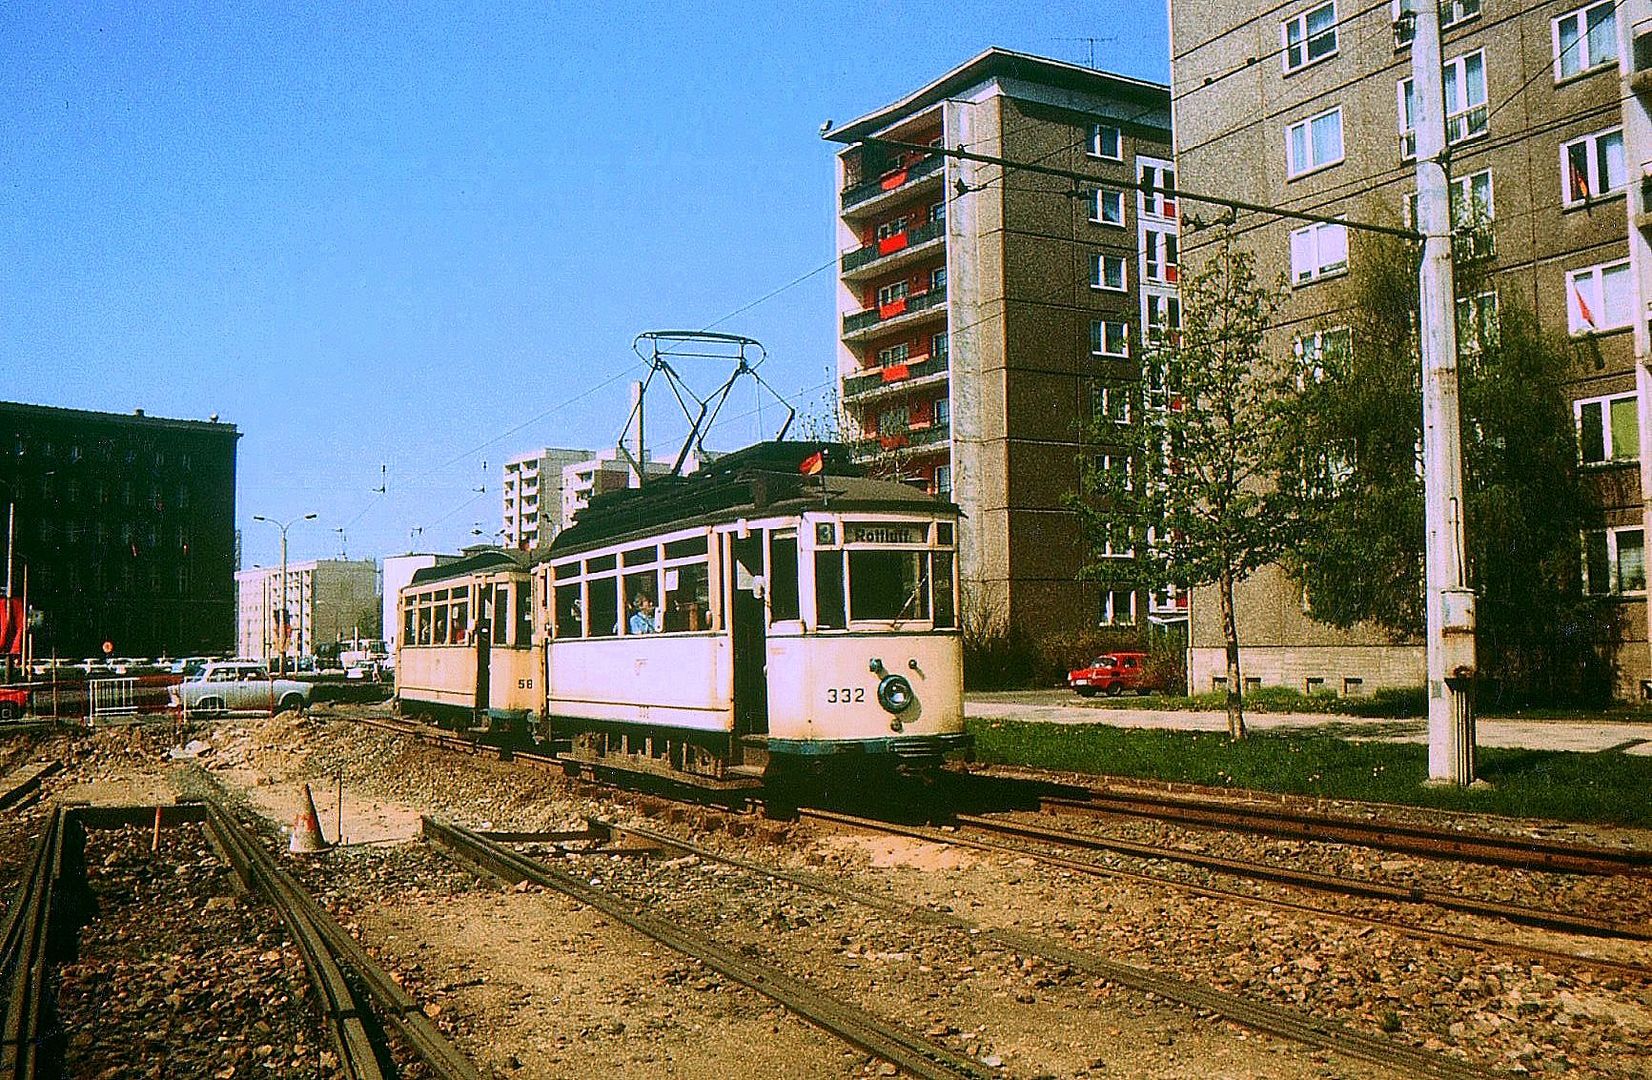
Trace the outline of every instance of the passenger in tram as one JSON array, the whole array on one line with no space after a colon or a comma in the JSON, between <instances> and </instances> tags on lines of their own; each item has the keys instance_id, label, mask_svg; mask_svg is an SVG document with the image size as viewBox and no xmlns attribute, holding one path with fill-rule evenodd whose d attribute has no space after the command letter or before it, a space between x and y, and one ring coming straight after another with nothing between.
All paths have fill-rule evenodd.
<instances>
[{"instance_id":1,"label":"passenger in tram","mask_svg":"<svg viewBox=\"0 0 1652 1080\"><path fill-rule=\"evenodd\" d=\"M632 611L628 624L628 633L634 635L657 633L658 628L653 597L644 591L632 597Z\"/></svg>"}]
</instances>

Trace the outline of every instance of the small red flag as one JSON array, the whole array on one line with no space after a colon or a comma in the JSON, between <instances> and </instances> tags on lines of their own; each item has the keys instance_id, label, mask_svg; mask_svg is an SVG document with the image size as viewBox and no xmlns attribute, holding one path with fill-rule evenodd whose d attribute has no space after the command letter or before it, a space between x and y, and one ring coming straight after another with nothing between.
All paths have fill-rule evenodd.
<instances>
[{"instance_id":1,"label":"small red flag","mask_svg":"<svg viewBox=\"0 0 1652 1080\"><path fill-rule=\"evenodd\" d=\"M824 468L824 451L817 451L799 463L799 472L807 477L819 474Z\"/></svg>"}]
</instances>

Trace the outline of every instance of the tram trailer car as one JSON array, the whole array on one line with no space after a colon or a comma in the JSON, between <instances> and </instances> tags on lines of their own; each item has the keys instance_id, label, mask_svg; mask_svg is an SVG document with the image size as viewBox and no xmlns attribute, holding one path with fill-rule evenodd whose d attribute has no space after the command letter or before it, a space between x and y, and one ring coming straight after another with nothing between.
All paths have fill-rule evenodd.
<instances>
[{"instance_id":1,"label":"tram trailer car","mask_svg":"<svg viewBox=\"0 0 1652 1080\"><path fill-rule=\"evenodd\" d=\"M542 712L544 687L540 671L541 646L536 638L532 579L526 554L495 548L472 553L456 561L418 570L400 594L401 636L396 660L395 695L401 712L453 727L479 726L526 735Z\"/></svg>"},{"instance_id":2,"label":"tram trailer car","mask_svg":"<svg viewBox=\"0 0 1652 1080\"><path fill-rule=\"evenodd\" d=\"M651 480L644 487L600 495L534 564L535 597L546 606L544 684L548 734L568 747L561 754L575 770L603 767L662 774L710 786L744 786L779 775L843 764L929 766L972 743L964 727L957 574L958 507L901 483L872 479L833 464L819 475L802 474L826 445L771 441L730 454L692 475Z\"/></svg>"}]
</instances>

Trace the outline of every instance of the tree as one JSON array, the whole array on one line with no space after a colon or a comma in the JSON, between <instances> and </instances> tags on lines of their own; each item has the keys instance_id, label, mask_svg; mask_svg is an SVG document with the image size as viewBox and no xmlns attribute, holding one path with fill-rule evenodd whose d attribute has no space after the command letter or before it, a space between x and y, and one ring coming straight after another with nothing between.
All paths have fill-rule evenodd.
<instances>
[{"instance_id":1,"label":"tree","mask_svg":"<svg viewBox=\"0 0 1652 1080\"><path fill-rule=\"evenodd\" d=\"M1470 245L1458 243L1459 332L1469 577L1478 595L1480 670L1500 687L1528 697L1575 697L1582 673L1600 674L1593 607L1580 590L1578 538L1591 519L1590 500L1579 475L1575 428L1564 379L1568 366L1567 346L1544 337L1532 316L1509 296L1491 302ZM1416 336L1415 253L1400 242L1364 238L1357 249L1344 330L1308 335L1299 344L1301 390L1283 423L1291 474L1282 488L1298 527L1283 562L1305 588L1313 617L1331 625L1375 624L1404 639L1424 633L1424 532L1420 372Z\"/></svg>"},{"instance_id":2,"label":"tree","mask_svg":"<svg viewBox=\"0 0 1652 1080\"><path fill-rule=\"evenodd\" d=\"M1110 588L1217 587L1227 660L1226 703L1230 737L1244 738L1243 689L1234 602L1234 584L1279 555L1285 530L1272 505L1280 471L1277 449L1281 399L1295 392L1286 367L1267 352L1264 339L1279 305L1279 292L1258 282L1251 256L1223 237L1200 271L1182 279L1182 327L1150 344L1141 379L1102 380L1096 391L1097 407L1089 438L1097 449L1081 462L1081 489L1067 501L1079 515L1089 551L1081 576Z\"/></svg>"}]
</instances>

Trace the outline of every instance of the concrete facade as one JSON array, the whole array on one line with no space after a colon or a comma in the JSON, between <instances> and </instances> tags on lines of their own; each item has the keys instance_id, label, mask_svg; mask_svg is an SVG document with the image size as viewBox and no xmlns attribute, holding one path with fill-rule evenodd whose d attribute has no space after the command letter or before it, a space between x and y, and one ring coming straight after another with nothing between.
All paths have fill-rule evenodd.
<instances>
[{"instance_id":1,"label":"concrete facade","mask_svg":"<svg viewBox=\"0 0 1652 1080\"><path fill-rule=\"evenodd\" d=\"M1569 342L1568 369L1589 479L1601 507L1603 531L1585 537L1585 549L1602 548L1588 590L1602 596L1602 619L1622 628L1616 655L1619 691L1629 693L1648 675L1641 468L1646 462L1646 394L1637 392L1636 338L1645 339L1645 305L1615 268L1630 256L1628 192L1639 207L1641 180L1652 146L1624 125L1627 112L1645 109L1619 72L1640 5L1452 0L1441 7L1448 96L1449 175L1467 197L1458 246L1458 264L1486 271L1483 291L1459 304L1516 305L1534 314L1541 331ZM1403 84L1411 77L1409 39L1389 6L1243 0L1171 0L1172 70L1178 162L1185 187L1263 204L1394 225L1407 224L1415 171L1405 134ZM1294 686L1307 677L1324 678L1327 686L1422 685L1422 649L1367 628L1338 633L1317 625L1300 607L1300 590L1274 569L1246 581L1236 596L1248 674ZM1362 239L1350 234L1340 266L1335 232L1301 237L1293 266L1293 236L1305 223L1241 213L1234 233L1257 256L1260 278L1292 281L1273 344L1282 351L1345 320L1349 261L1360 260ZM1213 591L1195 594L1189 681L1200 690L1222 662ZM1183 256L1190 268L1206 256L1208 239L1190 235Z\"/></svg>"},{"instance_id":2,"label":"concrete facade","mask_svg":"<svg viewBox=\"0 0 1652 1080\"><path fill-rule=\"evenodd\" d=\"M316 644L357 637L380 616L381 604L377 563L373 560L327 559L289 562L286 569L286 610L291 629L284 652L290 657L315 655ZM239 599L238 612L237 656L268 660L281 655L282 573L280 566L239 571L235 575Z\"/></svg>"},{"instance_id":3,"label":"concrete facade","mask_svg":"<svg viewBox=\"0 0 1652 1080\"><path fill-rule=\"evenodd\" d=\"M847 440L870 470L954 499L964 510L960 553L967 617L983 625L995 622L1047 639L1070 638L1098 627L1186 617L1174 597L1150 613L1148 594L1125 594L1110 604L1098 587L1075 580L1087 554L1076 518L1062 502L1080 487L1080 456L1089 452L1099 386L1138 380L1150 309L1162 327L1175 316L1175 210L1125 189L1149 162L1170 166L1169 95L1165 86L994 48L902 100L842 127L832 137L852 144L837 157L839 386ZM938 144L1011 160L1031 161L1095 176L1093 185L926 153L920 148ZM869 135L917 145L915 151L857 142ZM1143 242L1149 230L1170 241L1150 260Z\"/></svg>"},{"instance_id":4,"label":"concrete facade","mask_svg":"<svg viewBox=\"0 0 1652 1080\"><path fill-rule=\"evenodd\" d=\"M591 450L545 448L510 459L502 468L502 545L519 550L530 550L542 544L549 544L556 534L570 522L564 498L566 469L592 459Z\"/></svg>"}]
</instances>

